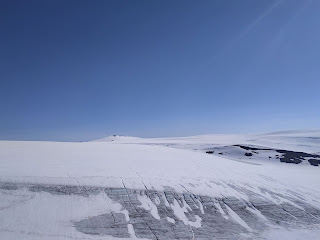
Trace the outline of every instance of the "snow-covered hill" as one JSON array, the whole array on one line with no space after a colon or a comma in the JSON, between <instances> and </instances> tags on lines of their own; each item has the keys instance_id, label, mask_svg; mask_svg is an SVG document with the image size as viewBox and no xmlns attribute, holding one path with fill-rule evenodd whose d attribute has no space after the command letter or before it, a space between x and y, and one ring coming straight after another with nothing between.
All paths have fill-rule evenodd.
<instances>
[{"instance_id":1,"label":"snow-covered hill","mask_svg":"<svg viewBox=\"0 0 320 240\"><path fill-rule=\"evenodd\" d=\"M211 135L177 138L144 139L140 138L112 136L98 141L77 143L0 141L0 239L203 239L320 239L320 168L307 164L307 159L302 160L304 164L289 164L279 161L291 151L312 154L320 152L318 132L290 132L259 135Z\"/></svg>"},{"instance_id":2,"label":"snow-covered hill","mask_svg":"<svg viewBox=\"0 0 320 240\"><path fill-rule=\"evenodd\" d=\"M206 145L213 146L223 146L239 144L257 145L272 148L276 148L294 151L300 151L308 153L316 153L320 151L320 130L296 130L294 131L285 131L262 134L212 134L187 137L165 138L143 138L115 135L96 140L96 142L109 142L122 143L157 144L176 146L180 146L182 148L189 148L189 146L200 146L202 147Z\"/></svg>"},{"instance_id":3,"label":"snow-covered hill","mask_svg":"<svg viewBox=\"0 0 320 240\"><path fill-rule=\"evenodd\" d=\"M182 149L186 149L211 153L220 157L225 157L229 159L245 161L252 161L258 164L262 160L286 163L305 164L316 166L320 166L320 130L298 130L294 131L286 131L263 134L238 135L232 134L222 134L202 135L189 137L167 138L141 138L115 135L96 140L95 142L111 142L121 144L131 144L156 145Z\"/></svg>"}]
</instances>

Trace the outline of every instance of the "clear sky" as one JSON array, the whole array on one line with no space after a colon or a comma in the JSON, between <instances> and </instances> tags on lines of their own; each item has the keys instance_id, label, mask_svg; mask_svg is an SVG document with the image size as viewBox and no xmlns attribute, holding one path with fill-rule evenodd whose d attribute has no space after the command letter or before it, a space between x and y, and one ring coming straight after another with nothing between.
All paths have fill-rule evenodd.
<instances>
[{"instance_id":1,"label":"clear sky","mask_svg":"<svg viewBox=\"0 0 320 240\"><path fill-rule=\"evenodd\" d=\"M303 128L320 128L320 0L203 0L199 1L179 0L152 1L144 0L103 0L99 1L91 0L37 0L31 1L1 0L0 21L0 139L23 140L88 140L112 134L131 135L145 137L180 136L213 133L248 133Z\"/></svg>"}]
</instances>

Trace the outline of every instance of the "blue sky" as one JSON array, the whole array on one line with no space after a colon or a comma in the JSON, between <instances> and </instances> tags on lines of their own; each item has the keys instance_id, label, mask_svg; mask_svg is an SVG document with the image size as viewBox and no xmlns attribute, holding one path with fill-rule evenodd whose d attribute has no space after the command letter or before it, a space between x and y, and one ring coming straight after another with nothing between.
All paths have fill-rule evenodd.
<instances>
[{"instance_id":1,"label":"blue sky","mask_svg":"<svg viewBox=\"0 0 320 240\"><path fill-rule=\"evenodd\" d=\"M304 0L227 0L204 0L200 1L178 0L173 1L121 0L103 1L60 0L18 1L1 1L0 16L0 76L1 80L0 95L0 139L23 140L88 140L112 134L132 135L146 137L179 136L210 133L248 133L303 128L319 128L320 78L320 1Z\"/></svg>"}]
</instances>

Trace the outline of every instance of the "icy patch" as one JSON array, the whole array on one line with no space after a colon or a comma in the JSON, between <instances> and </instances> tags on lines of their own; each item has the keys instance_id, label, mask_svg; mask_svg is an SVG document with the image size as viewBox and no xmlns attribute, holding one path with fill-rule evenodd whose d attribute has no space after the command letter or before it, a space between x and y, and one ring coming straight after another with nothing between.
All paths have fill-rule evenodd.
<instances>
[{"instance_id":1,"label":"icy patch","mask_svg":"<svg viewBox=\"0 0 320 240\"><path fill-rule=\"evenodd\" d=\"M163 195L163 199L166 207L170 207L170 205L165 195Z\"/></svg>"},{"instance_id":2,"label":"icy patch","mask_svg":"<svg viewBox=\"0 0 320 240\"><path fill-rule=\"evenodd\" d=\"M145 195L143 195L137 194L139 202L140 200L141 206L138 206L142 208L143 208L148 211L150 211L151 215L155 218L159 220L160 220L160 215L159 217L157 206L152 202L150 198Z\"/></svg>"},{"instance_id":3,"label":"icy patch","mask_svg":"<svg viewBox=\"0 0 320 240\"><path fill-rule=\"evenodd\" d=\"M183 201L183 206L180 206L176 199L175 198L173 204L170 204L172 209L173 209L175 216L179 218L185 225L189 225L189 226L198 228L201 227L201 223L202 219L197 215L195 215L196 221L194 222L190 221L187 217L185 213L186 213L190 212L187 210L191 208L184 202Z\"/></svg>"},{"instance_id":4,"label":"icy patch","mask_svg":"<svg viewBox=\"0 0 320 240\"><path fill-rule=\"evenodd\" d=\"M215 206L219 211L222 216L226 219L228 220L229 218L220 205L219 202L215 201L213 202Z\"/></svg>"},{"instance_id":5,"label":"icy patch","mask_svg":"<svg viewBox=\"0 0 320 240\"><path fill-rule=\"evenodd\" d=\"M226 203L225 206L227 208L228 212L229 215L239 224L245 228L250 232L252 232L253 231L251 227L247 225L247 224L244 220L240 218L240 216L233 211Z\"/></svg>"},{"instance_id":6,"label":"icy patch","mask_svg":"<svg viewBox=\"0 0 320 240\"><path fill-rule=\"evenodd\" d=\"M267 219L258 209L254 208L246 207L246 209L257 216L261 219L265 221L269 221Z\"/></svg>"},{"instance_id":7,"label":"icy patch","mask_svg":"<svg viewBox=\"0 0 320 240\"><path fill-rule=\"evenodd\" d=\"M175 222L176 221L172 218L168 217L166 217L167 221L174 224Z\"/></svg>"},{"instance_id":8,"label":"icy patch","mask_svg":"<svg viewBox=\"0 0 320 240\"><path fill-rule=\"evenodd\" d=\"M203 215L204 213L204 209L203 205L200 200L197 199L200 210Z\"/></svg>"},{"instance_id":9,"label":"icy patch","mask_svg":"<svg viewBox=\"0 0 320 240\"><path fill-rule=\"evenodd\" d=\"M128 224L127 227L128 227L128 231L130 235L131 238L136 239L136 237L134 229L132 224Z\"/></svg>"},{"instance_id":10,"label":"icy patch","mask_svg":"<svg viewBox=\"0 0 320 240\"><path fill-rule=\"evenodd\" d=\"M316 240L320 240L320 230L316 230L302 229L301 230L297 229L292 229L288 230L284 229L275 229L267 231L263 235L263 237L268 240L281 240L285 239L296 240L309 239Z\"/></svg>"}]
</instances>

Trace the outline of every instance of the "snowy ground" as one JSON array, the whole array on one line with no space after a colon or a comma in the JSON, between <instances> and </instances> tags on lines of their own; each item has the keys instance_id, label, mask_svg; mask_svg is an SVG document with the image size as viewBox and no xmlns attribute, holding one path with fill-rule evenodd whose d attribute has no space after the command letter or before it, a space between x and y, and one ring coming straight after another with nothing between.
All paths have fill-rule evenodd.
<instances>
[{"instance_id":1,"label":"snowy ground","mask_svg":"<svg viewBox=\"0 0 320 240\"><path fill-rule=\"evenodd\" d=\"M193 239L320 239L320 167L309 164L309 159L316 159L320 151L320 131L295 131L258 135L210 135L180 138L147 139L113 136L92 142L72 143L50 142L28 142L0 141L0 239ZM302 160L299 164L281 162L281 158L295 156L291 155L293 151L300 154L297 158Z\"/></svg>"}]
</instances>

